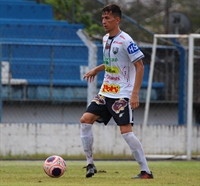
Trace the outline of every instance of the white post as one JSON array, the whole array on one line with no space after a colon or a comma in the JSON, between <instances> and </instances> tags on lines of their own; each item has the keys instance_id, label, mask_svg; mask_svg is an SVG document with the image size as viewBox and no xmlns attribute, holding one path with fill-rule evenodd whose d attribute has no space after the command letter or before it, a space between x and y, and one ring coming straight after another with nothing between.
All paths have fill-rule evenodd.
<instances>
[{"instance_id":1,"label":"white post","mask_svg":"<svg viewBox=\"0 0 200 186\"><path fill-rule=\"evenodd\" d=\"M2 121L2 108L3 110L2 105L2 44L0 44L0 124Z\"/></svg>"},{"instance_id":2,"label":"white post","mask_svg":"<svg viewBox=\"0 0 200 186\"><path fill-rule=\"evenodd\" d=\"M194 63L193 59L194 51L194 39L192 35L189 35L189 45L188 68L188 95L187 102L188 107L187 112L187 160L191 160L191 145L192 127L192 122L193 104L193 69Z\"/></svg>"},{"instance_id":3,"label":"white post","mask_svg":"<svg viewBox=\"0 0 200 186\"><path fill-rule=\"evenodd\" d=\"M150 69L149 77L148 81L147 94L145 107L144 116L143 124L142 129L142 143L144 143L145 136L145 132L147 124L148 117L149 111L150 99L152 84L154 70L155 62L156 51L157 39L156 35L154 35L153 47L152 52L151 58Z\"/></svg>"},{"instance_id":4,"label":"white post","mask_svg":"<svg viewBox=\"0 0 200 186\"><path fill-rule=\"evenodd\" d=\"M144 119L143 124L142 137L142 141L144 141L145 135L145 130L147 123L149 111L150 98L151 90L153 75L154 66L155 62L156 48L157 38L189 38L189 45L188 68L188 79L187 106L188 106L187 113L187 159L190 160L191 160L191 149L192 129L192 125L193 119L192 121L193 113L193 73L194 63L193 59L194 55L194 38L196 38L200 39L200 34L181 35L177 34L176 35L172 34L159 34L161 35L155 34L154 36L154 40L152 53L151 60L151 65L149 77L147 93L145 108Z\"/></svg>"},{"instance_id":5,"label":"white post","mask_svg":"<svg viewBox=\"0 0 200 186\"><path fill-rule=\"evenodd\" d=\"M87 47L89 51L88 63L89 71L97 66L97 47L92 41L88 35L81 29L80 28L77 32L77 34L81 39ZM94 81L90 83L91 82L88 82L87 93L87 105L89 105L91 101L97 93L97 77L95 77Z\"/></svg>"}]
</instances>

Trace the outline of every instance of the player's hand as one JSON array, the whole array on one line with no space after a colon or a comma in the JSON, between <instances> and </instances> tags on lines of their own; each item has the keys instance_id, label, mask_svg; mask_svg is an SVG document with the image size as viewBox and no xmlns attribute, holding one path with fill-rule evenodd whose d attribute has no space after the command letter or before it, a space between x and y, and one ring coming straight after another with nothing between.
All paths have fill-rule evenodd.
<instances>
[{"instance_id":1,"label":"player's hand","mask_svg":"<svg viewBox=\"0 0 200 186\"><path fill-rule=\"evenodd\" d=\"M97 74L97 72L93 69L91 70L83 76L83 80L84 79L88 82L93 82L95 77Z\"/></svg>"},{"instance_id":2,"label":"player's hand","mask_svg":"<svg viewBox=\"0 0 200 186\"><path fill-rule=\"evenodd\" d=\"M138 94L132 94L131 98L130 99L130 103L131 109L135 109L139 107L139 98Z\"/></svg>"}]
</instances>

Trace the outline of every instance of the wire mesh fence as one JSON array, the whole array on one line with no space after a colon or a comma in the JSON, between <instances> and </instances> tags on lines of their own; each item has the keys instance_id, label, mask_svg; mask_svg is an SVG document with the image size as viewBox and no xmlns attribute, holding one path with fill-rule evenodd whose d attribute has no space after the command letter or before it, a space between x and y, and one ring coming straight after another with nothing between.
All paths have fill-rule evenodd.
<instances>
[{"instance_id":1,"label":"wire mesh fence","mask_svg":"<svg viewBox=\"0 0 200 186\"><path fill-rule=\"evenodd\" d=\"M82 79L81 66L88 66L88 48L82 43L52 43L19 41L21 42L3 42L2 47L1 80L2 84L1 95L3 101L2 114L2 122L28 122L51 123L78 123L80 117L85 110L87 98L87 83ZM158 45L156 58L154 75L152 84L150 113L148 121L148 124L160 124L175 125L179 124L180 108L184 114L188 109L185 103L187 96L187 60L182 64L180 51L174 46ZM142 124L148 84L152 46L150 45L141 45L140 47L146 57L144 59L145 72L139 96L141 104L140 108L135 111L135 124ZM199 62L199 48L195 47L194 70L194 123L199 124L199 76L198 72ZM102 46L98 43L98 64L102 64ZM97 92L103 79L103 73L98 78L98 83ZM187 49L184 49L185 60L187 58Z\"/></svg>"},{"instance_id":2,"label":"wire mesh fence","mask_svg":"<svg viewBox=\"0 0 200 186\"><path fill-rule=\"evenodd\" d=\"M195 67L199 66L199 58L200 50L199 46L194 44L194 49L189 45L189 41L192 37L196 37L196 39L200 39L198 34L184 35L175 35L156 35L154 39L154 44L156 44L155 39L156 37L165 38L169 39L160 39L159 44L153 46L152 58L151 62L156 65L151 65L153 77L152 84L152 90L154 86L154 83L158 81L163 83L164 91L161 93L163 101L158 108L159 110L155 112L155 109L151 109L155 107L155 104L151 106L149 112L152 120L148 120L148 123L158 121L161 123L170 122L167 124L173 124L171 123L182 125L187 124L187 115L189 107L189 103L188 101L190 98L190 103L193 102L194 107L192 107L193 119L193 123L199 124L199 103L198 99L199 95L199 87L197 86L199 77L197 79L193 78L198 74L198 68ZM192 99L188 92L191 83L193 83ZM194 70L189 74L188 68L193 68L193 64L194 62ZM162 111L164 106L168 109L164 112L160 112ZM165 50L159 50L163 45ZM189 52L195 54L193 55L189 55ZM192 75L192 79L187 78Z\"/></svg>"},{"instance_id":3,"label":"wire mesh fence","mask_svg":"<svg viewBox=\"0 0 200 186\"><path fill-rule=\"evenodd\" d=\"M78 29L83 29L83 25L77 24L70 24L66 22L53 20L52 11L51 7L47 5L32 3L28 5L24 2L10 4L2 3L4 13L0 14L2 18L0 22L1 44L0 54L1 60L1 83L0 102L4 103L0 106L0 112L1 122L12 123L28 123L32 122L41 123L65 123L70 124L78 122L87 105L87 91L88 85L82 78L82 67L88 66L88 50L76 33ZM187 95L187 83L188 53L187 44L180 40L181 46L177 47L173 42L161 42L157 47L157 51L154 74L150 98L151 104L148 124L165 124L170 125L185 124L187 107L186 103ZM140 107L135 111L135 124L142 124L143 120L147 91L150 67L152 48L152 44L139 42L137 37L139 47L146 56L143 60L145 72L141 88L139 95L140 99ZM198 43L195 43L194 58L194 93L193 97L194 107L194 124L200 124L200 83L199 79L200 57L200 47ZM102 47L101 43L97 42L97 64L101 64L103 60ZM103 72L97 77L97 92L100 87L103 77ZM8 9L12 5L16 9ZM180 122L180 117L182 117L183 122Z\"/></svg>"}]
</instances>

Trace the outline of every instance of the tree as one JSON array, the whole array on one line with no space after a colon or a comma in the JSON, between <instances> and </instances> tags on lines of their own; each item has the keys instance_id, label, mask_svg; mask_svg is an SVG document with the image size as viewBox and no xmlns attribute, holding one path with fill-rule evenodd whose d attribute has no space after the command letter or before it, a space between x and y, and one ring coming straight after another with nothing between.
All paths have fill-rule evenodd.
<instances>
[{"instance_id":1,"label":"tree","mask_svg":"<svg viewBox=\"0 0 200 186\"><path fill-rule=\"evenodd\" d=\"M93 36L103 31L103 28L93 20L92 12L86 10L87 5L88 6L91 7L88 4L81 0L45 0L44 3L51 4L53 8L54 14L54 18L57 20L65 20L69 22L70 23L76 23L83 24L86 32L91 36Z\"/></svg>"},{"instance_id":2,"label":"tree","mask_svg":"<svg viewBox=\"0 0 200 186\"><path fill-rule=\"evenodd\" d=\"M104 6L96 0L45 0L45 3L52 4L54 11L55 19L60 20L66 20L70 23L79 23L84 24L85 30L93 37L100 36L100 39L105 34L101 22L101 10ZM166 4L168 0L136 0L128 1L129 3L119 0L113 0L121 6L123 13L138 22L138 23L152 32L159 34L167 33L164 27L164 18L166 14ZM170 3L169 11L179 11L185 13L190 19L192 23L192 28L191 33L197 32L196 33L200 32L200 0L192 0L188 1L178 0L170 0L171 4ZM123 18L121 22L121 25L124 31L128 32L136 41L152 42L152 35L143 30L139 28L137 24L132 24L127 20ZM114 1L108 0L104 0L103 2L110 3Z\"/></svg>"}]
</instances>

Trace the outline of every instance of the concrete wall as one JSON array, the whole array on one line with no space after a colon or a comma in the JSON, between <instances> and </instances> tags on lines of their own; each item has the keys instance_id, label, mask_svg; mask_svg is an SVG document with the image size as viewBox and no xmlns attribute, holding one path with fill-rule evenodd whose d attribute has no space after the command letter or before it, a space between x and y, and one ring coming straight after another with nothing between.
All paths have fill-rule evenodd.
<instances>
[{"instance_id":1,"label":"concrete wall","mask_svg":"<svg viewBox=\"0 0 200 186\"><path fill-rule=\"evenodd\" d=\"M0 155L23 155L40 153L51 154L55 154L78 155L83 154L82 145L81 146L79 124L38 124L34 123L26 124L11 124L0 123ZM143 144L146 155L151 154L186 154L187 128L184 126L148 125L143 143ZM116 125L111 125L105 126L102 124L95 123L93 127L94 139L94 153L99 154L112 154L116 155L118 154L131 155L130 150L120 134L119 129ZM192 131L192 142L191 146L192 152L200 154L200 126L193 126ZM135 134L141 141L142 133L142 129L141 125L135 125L133 128Z\"/></svg>"},{"instance_id":2,"label":"concrete wall","mask_svg":"<svg viewBox=\"0 0 200 186\"><path fill-rule=\"evenodd\" d=\"M6 103L3 104L2 117L2 123L63 123L70 124L79 123L80 118L86 109L86 105L80 104L69 105L65 104L61 105L44 104L43 102L39 103L32 102L34 103L22 103L20 104L16 103L12 104ZM151 104L149 113L148 124L153 125L157 124L174 125L178 124L178 104L169 104L155 105ZM134 111L134 124L142 124L144 115L145 105L144 103L141 103L140 107ZM115 123L112 119L109 123Z\"/></svg>"}]
</instances>

